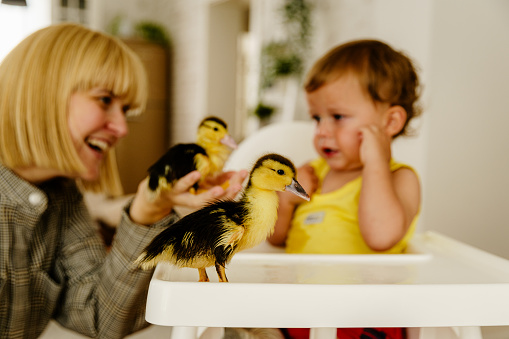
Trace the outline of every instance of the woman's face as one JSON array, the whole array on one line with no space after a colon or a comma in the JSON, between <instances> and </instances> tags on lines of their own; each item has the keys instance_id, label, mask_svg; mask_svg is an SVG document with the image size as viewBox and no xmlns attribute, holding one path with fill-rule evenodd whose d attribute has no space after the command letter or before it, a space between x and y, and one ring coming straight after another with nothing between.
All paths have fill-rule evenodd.
<instances>
[{"instance_id":1,"label":"woman's face","mask_svg":"<svg viewBox=\"0 0 509 339\"><path fill-rule=\"evenodd\" d=\"M77 152L86 170L78 176L85 181L93 181L99 178L100 169L105 153L116 144L118 140L127 135L128 131L126 119L126 113L129 109L120 98L116 97L108 90L97 87L87 91L77 92L71 95L69 107L68 123L72 139Z\"/></svg>"}]
</instances>

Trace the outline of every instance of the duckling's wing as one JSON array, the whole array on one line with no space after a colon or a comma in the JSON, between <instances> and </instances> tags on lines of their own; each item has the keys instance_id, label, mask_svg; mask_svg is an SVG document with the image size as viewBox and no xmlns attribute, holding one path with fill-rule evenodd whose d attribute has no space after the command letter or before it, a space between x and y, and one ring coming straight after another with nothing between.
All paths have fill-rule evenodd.
<instances>
[{"instance_id":1,"label":"duckling's wing","mask_svg":"<svg viewBox=\"0 0 509 339\"><path fill-rule=\"evenodd\" d=\"M161 182L163 186L167 184L172 185L177 180L196 169L195 162L195 156L198 154L207 155L203 147L193 143L187 144L178 144L172 147L155 163L148 169L149 175L149 188L154 192L159 186Z\"/></svg>"},{"instance_id":2,"label":"duckling's wing","mask_svg":"<svg viewBox=\"0 0 509 339\"><path fill-rule=\"evenodd\" d=\"M214 247L214 254L216 259L216 263L222 266L229 262L234 253L237 248L238 244L241 240L244 235L245 229L242 225L231 219L227 219L222 223L223 230Z\"/></svg>"},{"instance_id":3,"label":"duckling's wing","mask_svg":"<svg viewBox=\"0 0 509 339\"><path fill-rule=\"evenodd\" d=\"M218 201L186 216L160 233L144 250L136 261L137 266L146 269L153 268L159 261L167 261L181 267L206 267L214 265L218 255L221 262L228 262L231 255L235 249L238 242L242 237L243 232L242 221L242 210L237 202L231 201Z\"/></svg>"}]
</instances>

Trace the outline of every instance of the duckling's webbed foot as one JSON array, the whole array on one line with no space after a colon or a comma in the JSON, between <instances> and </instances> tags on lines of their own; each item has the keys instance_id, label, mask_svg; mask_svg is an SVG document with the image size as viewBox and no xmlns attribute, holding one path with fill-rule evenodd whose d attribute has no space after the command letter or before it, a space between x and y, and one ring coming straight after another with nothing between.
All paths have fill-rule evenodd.
<instances>
[{"instance_id":1,"label":"duckling's webbed foot","mask_svg":"<svg viewBox=\"0 0 509 339\"><path fill-rule=\"evenodd\" d=\"M205 268L198 268L199 274L199 282L209 282L209 279L207 274Z\"/></svg>"},{"instance_id":2,"label":"duckling's webbed foot","mask_svg":"<svg viewBox=\"0 0 509 339\"><path fill-rule=\"evenodd\" d=\"M218 273L219 282L228 282L228 280L225 273L225 267L222 265L218 263L215 264L217 275Z\"/></svg>"}]
</instances>

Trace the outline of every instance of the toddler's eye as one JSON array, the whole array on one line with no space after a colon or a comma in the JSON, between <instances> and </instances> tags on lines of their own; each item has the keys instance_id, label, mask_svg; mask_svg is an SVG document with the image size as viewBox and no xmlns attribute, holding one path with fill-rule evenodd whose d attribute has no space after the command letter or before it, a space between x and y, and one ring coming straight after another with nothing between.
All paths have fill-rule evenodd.
<instances>
[{"instance_id":1,"label":"toddler's eye","mask_svg":"<svg viewBox=\"0 0 509 339\"><path fill-rule=\"evenodd\" d=\"M344 117L343 115L339 114L334 114L333 117L333 119L337 121L343 119Z\"/></svg>"},{"instance_id":2,"label":"toddler's eye","mask_svg":"<svg viewBox=\"0 0 509 339\"><path fill-rule=\"evenodd\" d=\"M318 115L314 115L310 118L316 122L320 122L320 117Z\"/></svg>"}]
</instances>

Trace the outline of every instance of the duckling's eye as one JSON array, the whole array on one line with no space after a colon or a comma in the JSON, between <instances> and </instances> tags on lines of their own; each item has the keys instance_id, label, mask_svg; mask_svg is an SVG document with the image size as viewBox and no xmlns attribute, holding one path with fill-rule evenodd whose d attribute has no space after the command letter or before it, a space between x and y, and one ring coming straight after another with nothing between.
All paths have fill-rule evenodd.
<instances>
[{"instance_id":1,"label":"duckling's eye","mask_svg":"<svg viewBox=\"0 0 509 339\"><path fill-rule=\"evenodd\" d=\"M280 175L284 175L285 174L284 170L280 169L276 171L278 172L277 173Z\"/></svg>"},{"instance_id":2,"label":"duckling's eye","mask_svg":"<svg viewBox=\"0 0 509 339\"><path fill-rule=\"evenodd\" d=\"M218 131L219 129L216 127L214 127L214 131Z\"/></svg>"}]
</instances>

